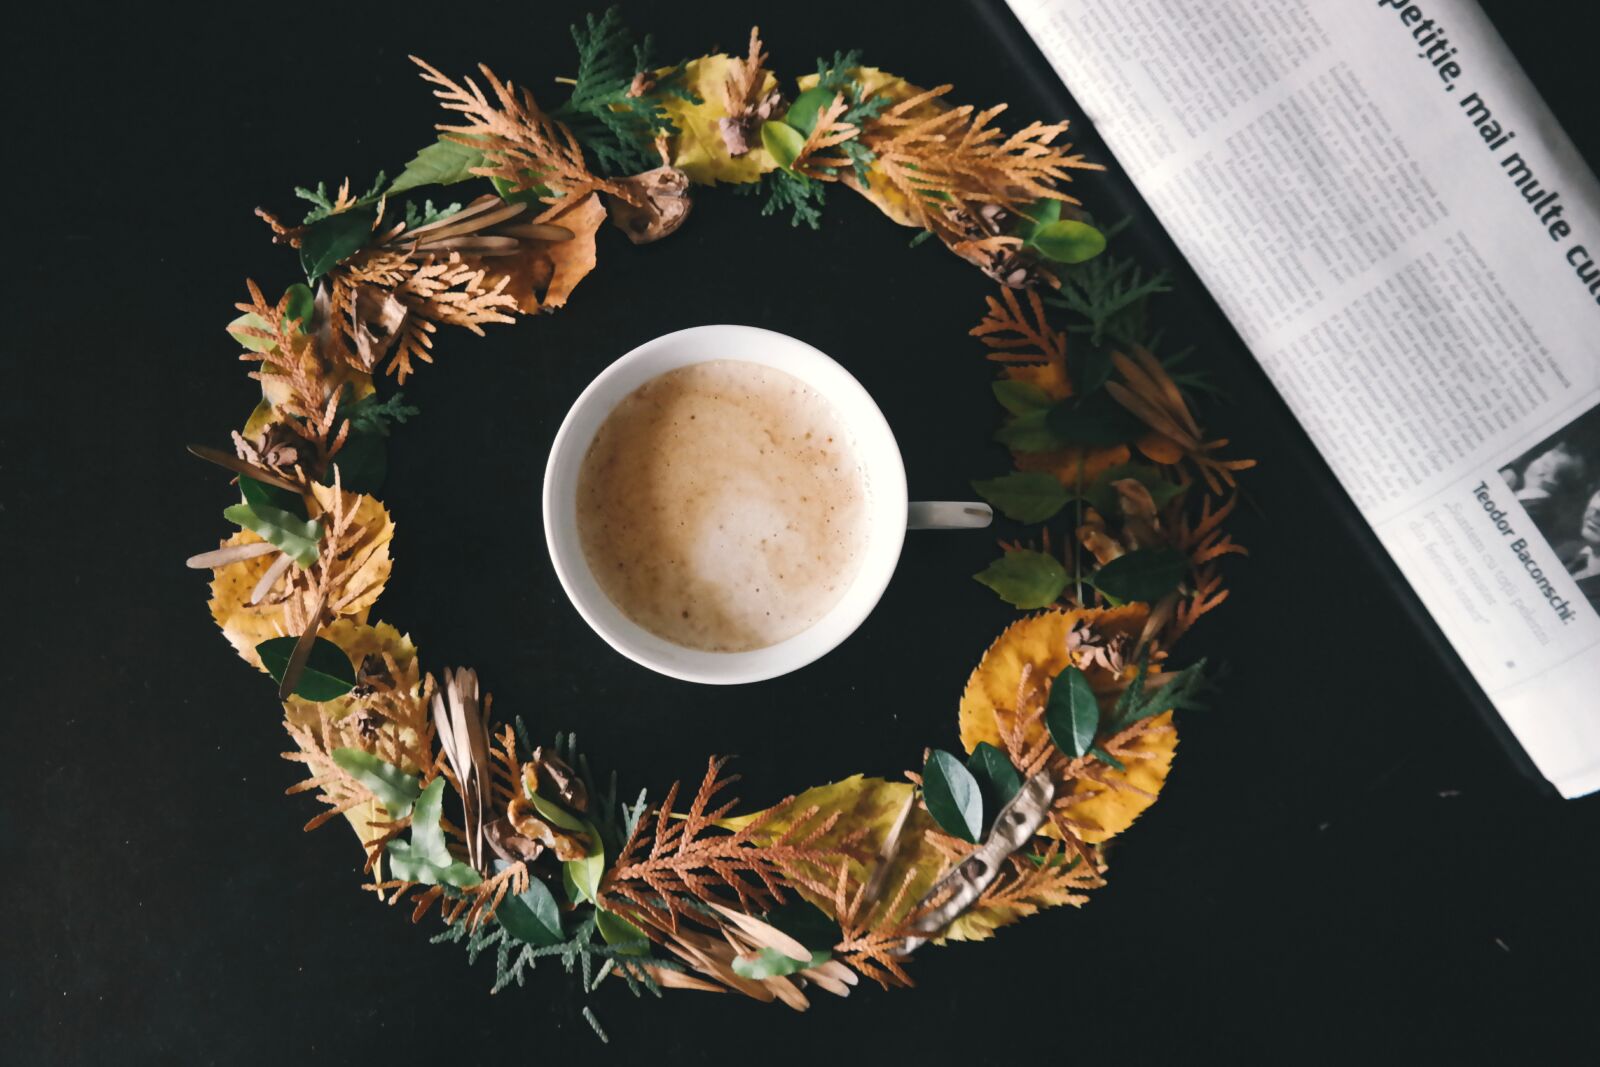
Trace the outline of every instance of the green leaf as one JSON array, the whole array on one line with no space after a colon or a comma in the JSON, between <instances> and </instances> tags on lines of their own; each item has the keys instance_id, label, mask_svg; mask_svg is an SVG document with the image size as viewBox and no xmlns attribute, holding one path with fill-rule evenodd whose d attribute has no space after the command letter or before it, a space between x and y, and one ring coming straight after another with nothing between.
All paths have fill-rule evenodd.
<instances>
[{"instance_id":1,"label":"green leaf","mask_svg":"<svg viewBox=\"0 0 1600 1067\"><path fill-rule=\"evenodd\" d=\"M831 951L824 949L814 950L809 961L796 960L775 949L762 947L754 956L737 955L732 962L732 968L736 974L748 979L757 980L788 975L826 963L831 957Z\"/></svg>"},{"instance_id":2,"label":"green leaf","mask_svg":"<svg viewBox=\"0 0 1600 1067\"><path fill-rule=\"evenodd\" d=\"M286 290L287 302L286 317L288 321L297 324L303 333L312 321L315 309L315 296L310 287L302 283L295 283Z\"/></svg>"},{"instance_id":3,"label":"green leaf","mask_svg":"<svg viewBox=\"0 0 1600 1067\"><path fill-rule=\"evenodd\" d=\"M603 840L597 828L589 821L568 811L552 801L533 793L528 798L541 816L549 822L563 829L585 835L590 853L585 858L563 862L563 880L572 904L596 900L600 880L605 867L605 854Z\"/></svg>"},{"instance_id":4,"label":"green leaf","mask_svg":"<svg viewBox=\"0 0 1600 1067\"><path fill-rule=\"evenodd\" d=\"M803 139L812 133L821 110L831 104L838 91L818 85L797 95L783 117L782 121L800 133Z\"/></svg>"},{"instance_id":5,"label":"green leaf","mask_svg":"<svg viewBox=\"0 0 1600 1067\"><path fill-rule=\"evenodd\" d=\"M397 820L409 816L421 791L418 776L404 772L398 767L366 751L351 746L331 750L330 756L337 765L373 793L384 807L390 818Z\"/></svg>"},{"instance_id":6,"label":"green leaf","mask_svg":"<svg viewBox=\"0 0 1600 1067\"><path fill-rule=\"evenodd\" d=\"M1119 771L1125 771L1127 766L1100 746L1094 746L1089 749L1089 754Z\"/></svg>"},{"instance_id":7,"label":"green leaf","mask_svg":"<svg viewBox=\"0 0 1600 1067\"><path fill-rule=\"evenodd\" d=\"M336 468L339 482L344 490L364 494L375 494L381 488L387 473L387 443L382 434L351 429L344 444L333 458L321 480L324 485L334 485Z\"/></svg>"},{"instance_id":8,"label":"green leaf","mask_svg":"<svg viewBox=\"0 0 1600 1067\"><path fill-rule=\"evenodd\" d=\"M1102 592L1124 601L1141 601L1153 603L1176 587L1188 571L1188 560L1183 554L1169 547L1136 550L1110 561L1095 571L1091 579L1093 585Z\"/></svg>"},{"instance_id":9,"label":"green leaf","mask_svg":"<svg viewBox=\"0 0 1600 1067\"><path fill-rule=\"evenodd\" d=\"M969 757L968 766L978 782L986 803L996 813L1016 795L1022 784L1017 771L1007 755L995 746L985 741L979 743Z\"/></svg>"},{"instance_id":10,"label":"green leaf","mask_svg":"<svg viewBox=\"0 0 1600 1067\"><path fill-rule=\"evenodd\" d=\"M1052 740L1061 751L1073 756L1086 755L1093 745L1100 719L1100 707L1086 676L1076 666L1066 666L1053 680L1045 712L1045 723Z\"/></svg>"},{"instance_id":11,"label":"green leaf","mask_svg":"<svg viewBox=\"0 0 1600 1067\"><path fill-rule=\"evenodd\" d=\"M1015 415L1023 415L1030 412L1047 410L1056 403L1043 389L1030 383L1001 379L992 383L992 390L999 403L1009 412Z\"/></svg>"},{"instance_id":12,"label":"green leaf","mask_svg":"<svg viewBox=\"0 0 1600 1067\"><path fill-rule=\"evenodd\" d=\"M1141 464L1128 463L1109 468L1101 473L1083 493L1083 500L1108 517L1116 515L1119 510L1118 495L1112 483L1131 479L1139 482L1148 490L1158 511L1165 507L1173 499L1186 491L1186 487L1166 480L1155 467Z\"/></svg>"},{"instance_id":13,"label":"green leaf","mask_svg":"<svg viewBox=\"0 0 1600 1067\"><path fill-rule=\"evenodd\" d=\"M800 131L785 122L774 120L767 120L761 128L762 143L779 167L789 171L804 145L805 137Z\"/></svg>"},{"instance_id":14,"label":"green leaf","mask_svg":"<svg viewBox=\"0 0 1600 1067\"><path fill-rule=\"evenodd\" d=\"M1077 264L1091 259L1103 252L1106 246L1106 236L1094 227L1080 221L1059 219L1038 226L1028 239L1027 244L1038 251L1047 258L1060 263Z\"/></svg>"},{"instance_id":15,"label":"green leaf","mask_svg":"<svg viewBox=\"0 0 1600 1067\"><path fill-rule=\"evenodd\" d=\"M560 906L548 885L536 875L529 875L527 890L519 894L506 896L495 910L495 917L511 937L536 947L545 947L562 943L565 939L561 921ZM500 873L510 865L505 861L496 859L495 870Z\"/></svg>"},{"instance_id":16,"label":"green leaf","mask_svg":"<svg viewBox=\"0 0 1600 1067\"><path fill-rule=\"evenodd\" d=\"M467 864L454 860L448 849L440 822L443 791L445 780L441 775L421 791L413 809L409 841L390 841L387 846L392 873L402 880L429 885L441 884L464 888L480 884L481 876Z\"/></svg>"},{"instance_id":17,"label":"green leaf","mask_svg":"<svg viewBox=\"0 0 1600 1067\"><path fill-rule=\"evenodd\" d=\"M1053 474L1042 472L1014 472L992 479L972 482L973 487L983 498L1008 517L1024 523L1042 522L1054 515L1073 497Z\"/></svg>"},{"instance_id":18,"label":"green leaf","mask_svg":"<svg viewBox=\"0 0 1600 1067\"><path fill-rule=\"evenodd\" d=\"M223 518L255 533L292 557L304 568L316 562L322 530L319 522L303 520L285 510L267 505L253 505L240 503L224 510Z\"/></svg>"},{"instance_id":19,"label":"green leaf","mask_svg":"<svg viewBox=\"0 0 1600 1067\"><path fill-rule=\"evenodd\" d=\"M1013 417L994 434L994 439L1014 451L1028 453L1052 451L1067 444L1056 433L1049 420L1050 411L1035 410Z\"/></svg>"},{"instance_id":20,"label":"green leaf","mask_svg":"<svg viewBox=\"0 0 1600 1067\"><path fill-rule=\"evenodd\" d=\"M428 185L450 185L476 177L470 168L483 166L483 152L478 148L441 138L436 142L421 149L389 187L386 193L393 194Z\"/></svg>"},{"instance_id":21,"label":"green leaf","mask_svg":"<svg viewBox=\"0 0 1600 1067\"><path fill-rule=\"evenodd\" d=\"M313 283L338 264L362 248L371 236L376 216L375 210L370 208L353 208L313 223L304 232L300 249L301 266L308 280Z\"/></svg>"},{"instance_id":22,"label":"green leaf","mask_svg":"<svg viewBox=\"0 0 1600 1067\"><path fill-rule=\"evenodd\" d=\"M1058 559L1037 551L1025 549L1010 551L973 577L990 588L1006 602L1023 609L1034 609L1047 607L1056 602L1071 578Z\"/></svg>"},{"instance_id":23,"label":"green leaf","mask_svg":"<svg viewBox=\"0 0 1600 1067\"><path fill-rule=\"evenodd\" d=\"M1045 419L1051 434L1058 443L1057 447L1072 445L1094 446L1119 444L1139 438L1145 431L1144 425L1104 390L1098 390L1092 393L1071 397L1052 408Z\"/></svg>"},{"instance_id":24,"label":"green leaf","mask_svg":"<svg viewBox=\"0 0 1600 1067\"><path fill-rule=\"evenodd\" d=\"M597 906L595 914L596 926L605 942L625 955L642 956L650 955L650 942L645 933L628 919Z\"/></svg>"},{"instance_id":25,"label":"green leaf","mask_svg":"<svg viewBox=\"0 0 1600 1067\"><path fill-rule=\"evenodd\" d=\"M957 758L946 751L935 749L930 752L923 771L923 792L928 811L937 823L948 832L970 842L979 841L983 823L983 800L977 779Z\"/></svg>"},{"instance_id":26,"label":"green leaf","mask_svg":"<svg viewBox=\"0 0 1600 1067\"><path fill-rule=\"evenodd\" d=\"M1062 202L1056 199L1044 198L1034 202L1021 212L1015 232L1025 243L1029 242L1039 229L1057 221L1060 216Z\"/></svg>"},{"instance_id":27,"label":"green leaf","mask_svg":"<svg viewBox=\"0 0 1600 1067\"><path fill-rule=\"evenodd\" d=\"M506 203L527 203L531 205L539 205L543 198L552 195L551 189L541 184L533 184L526 188L518 189L513 183L498 175L493 175L490 180L497 192ZM531 180L536 176L530 171L523 171L524 175Z\"/></svg>"},{"instance_id":28,"label":"green leaf","mask_svg":"<svg viewBox=\"0 0 1600 1067\"><path fill-rule=\"evenodd\" d=\"M240 475L238 482L244 502L253 509L258 507L275 508L305 521L304 501L300 494L279 487L266 484L244 475Z\"/></svg>"},{"instance_id":29,"label":"green leaf","mask_svg":"<svg viewBox=\"0 0 1600 1067\"><path fill-rule=\"evenodd\" d=\"M326 702L348 693L355 685L355 670L348 656L338 645L328 639L317 637L293 694L314 702ZM263 665L275 681L280 681L299 638L286 636L264 640L255 649Z\"/></svg>"}]
</instances>

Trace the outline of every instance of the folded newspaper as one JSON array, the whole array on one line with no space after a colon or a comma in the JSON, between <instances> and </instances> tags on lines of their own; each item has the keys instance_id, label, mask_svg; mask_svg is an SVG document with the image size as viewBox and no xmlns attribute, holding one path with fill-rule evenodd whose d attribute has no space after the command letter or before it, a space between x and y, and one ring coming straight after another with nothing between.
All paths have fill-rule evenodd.
<instances>
[{"instance_id":1,"label":"folded newspaper","mask_svg":"<svg viewBox=\"0 0 1600 1067\"><path fill-rule=\"evenodd\" d=\"M1368 0L1335 4L1298 0L1009 0L1011 7L1244 340L1473 676L1544 776L1567 798L1600 790L1600 185L1474 0Z\"/></svg>"}]
</instances>

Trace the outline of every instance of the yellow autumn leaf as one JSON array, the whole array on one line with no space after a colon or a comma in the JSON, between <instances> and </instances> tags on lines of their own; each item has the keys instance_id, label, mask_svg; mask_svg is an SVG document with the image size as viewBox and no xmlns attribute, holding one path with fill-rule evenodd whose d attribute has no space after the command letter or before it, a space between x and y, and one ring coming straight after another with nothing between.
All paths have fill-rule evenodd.
<instances>
[{"instance_id":1,"label":"yellow autumn leaf","mask_svg":"<svg viewBox=\"0 0 1600 1067\"><path fill-rule=\"evenodd\" d=\"M732 60L727 54L715 54L694 59L685 64L682 85L702 100L698 105L669 93L659 96L659 103L678 130L668 143L672 164L686 173L692 182L707 185L722 182L741 184L758 181L765 172L775 169L776 164L764 147L757 145L744 155L735 158L729 154L717 125L727 114L724 87L730 75ZM766 72L760 92L763 96L776 86L776 78ZM671 67L658 72L662 77L671 72Z\"/></svg>"},{"instance_id":2,"label":"yellow autumn leaf","mask_svg":"<svg viewBox=\"0 0 1600 1067\"><path fill-rule=\"evenodd\" d=\"M392 569L389 547L394 534L394 525L388 512L375 497L343 491L342 507L347 511L342 534L335 529L332 514L339 491L330 486L312 484L312 493L317 506L312 516L324 525L324 539L337 538L337 545L323 545L323 557L332 574L327 607L337 617L350 617L365 623L369 611L384 587Z\"/></svg>"},{"instance_id":3,"label":"yellow autumn leaf","mask_svg":"<svg viewBox=\"0 0 1600 1067\"><path fill-rule=\"evenodd\" d=\"M841 176L844 183L861 193L891 219L902 225L922 228L909 206L909 199L882 176L881 168L875 160L867 169L867 186L863 188L852 173ZM900 77L873 67L857 67L848 73L860 87L862 100L878 96L886 97L893 103L900 103L925 91ZM923 103L909 113L908 118L920 118L946 109L946 105L936 99ZM814 87L820 78L814 73L800 78L797 83L802 91Z\"/></svg>"},{"instance_id":4,"label":"yellow autumn leaf","mask_svg":"<svg viewBox=\"0 0 1600 1067\"><path fill-rule=\"evenodd\" d=\"M259 670L266 671L255 651L259 642L284 635L282 606L273 602L251 606L248 601L255 586L281 554L275 552L215 568L210 586L211 596L209 603L212 616L229 642L243 659ZM221 542L219 548L258 543L264 540L251 531L241 530Z\"/></svg>"},{"instance_id":5,"label":"yellow autumn leaf","mask_svg":"<svg viewBox=\"0 0 1600 1067\"><path fill-rule=\"evenodd\" d=\"M1105 777L1134 788L1125 789L1086 780L1078 780L1072 789L1073 803L1062 812L1075 826L1079 837L1089 843L1102 843L1126 829L1156 800L1169 774L1179 738L1170 709L1148 720L1147 730L1127 746L1130 753L1120 756L1127 771L1110 770Z\"/></svg>"},{"instance_id":6,"label":"yellow autumn leaf","mask_svg":"<svg viewBox=\"0 0 1600 1067\"><path fill-rule=\"evenodd\" d=\"M799 794L786 809L769 820L751 837L759 843L768 844L786 831L813 805L820 810L805 824L811 828L834 813L840 816L832 829L812 843L814 848L838 847L849 835L861 835L852 841L851 852L869 857L877 854L915 787L908 782L896 782L856 775L832 784L815 787ZM891 900L899 891L908 871L915 869L898 912L909 911L939 877L945 861L940 853L925 841L924 831L937 826L920 803L911 813L903 833L901 851L883 884L883 900ZM801 887L799 895L834 917L834 898ZM751 824L763 811L722 820L719 825L735 831ZM869 876L866 864L850 858L851 876L859 882Z\"/></svg>"},{"instance_id":7,"label":"yellow autumn leaf","mask_svg":"<svg viewBox=\"0 0 1600 1067\"><path fill-rule=\"evenodd\" d=\"M386 654L395 661L399 671L393 675L397 689L415 693L421 682L416 648L409 635L403 635L392 625L382 622L369 624L348 618L339 618L327 625L319 636L337 645L349 658L358 675L368 656L376 656L381 662ZM284 703L285 718L294 725L310 728L318 722L319 709L336 722L344 718L361 699L353 692L332 700L319 703L291 696ZM404 767L408 771L416 771L415 767Z\"/></svg>"},{"instance_id":8,"label":"yellow autumn leaf","mask_svg":"<svg viewBox=\"0 0 1600 1067\"><path fill-rule=\"evenodd\" d=\"M996 718L996 709L1015 710L1024 665L1031 665L1030 679L1034 685L1043 686L1071 662L1065 639L1079 619L1091 623L1097 632L1109 636L1123 634L1136 638L1147 617L1148 607L1140 603L1114 608L1067 610L1057 609L1022 618L1007 628L985 653L969 679L960 703L959 720L961 742L968 753L983 741L1005 750ZM1103 668L1094 667L1088 671L1091 684L1103 686L1112 680ZM1043 737L1043 723L1035 720L1024 734L1028 742Z\"/></svg>"}]
</instances>

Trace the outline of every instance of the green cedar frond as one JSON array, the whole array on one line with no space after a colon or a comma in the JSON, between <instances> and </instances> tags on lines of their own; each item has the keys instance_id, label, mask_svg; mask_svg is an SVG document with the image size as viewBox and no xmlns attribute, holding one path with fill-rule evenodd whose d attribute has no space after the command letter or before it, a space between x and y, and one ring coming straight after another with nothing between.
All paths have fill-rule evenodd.
<instances>
[{"instance_id":1,"label":"green cedar frond","mask_svg":"<svg viewBox=\"0 0 1600 1067\"><path fill-rule=\"evenodd\" d=\"M428 198L420 209L410 200L404 204L404 222L407 230L413 230L449 217L459 212L463 207L458 201L436 209L432 201Z\"/></svg>"},{"instance_id":2,"label":"green cedar frond","mask_svg":"<svg viewBox=\"0 0 1600 1067\"><path fill-rule=\"evenodd\" d=\"M1179 671L1163 676L1159 685L1147 688L1148 659L1141 658L1136 675L1114 705L1112 720L1108 732L1114 734L1142 720L1169 710L1179 711L1203 709L1206 705L1204 698L1212 688L1204 672L1206 660L1202 659Z\"/></svg>"},{"instance_id":3,"label":"green cedar frond","mask_svg":"<svg viewBox=\"0 0 1600 1067\"><path fill-rule=\"evenodd\" d=\"M672 134L676 129L654 96L670 94L699 104L700 100L681 83L682 64L643 96L629 96L636 75L652 70L650 36L636 42L613 6L597 19L593 14L586 15L584 25L571 25L571 33L579 54L577 75L570 99L554 113L592 154L604 175L632 174L652 168L657 162L653 147L657 135Z\"/></svg>"},{"instance_id":4,"label":"green cedar frond","mask_svg":"<svg viewBox=\"0 0 1600 1067\"><path fill-rule=\"evenodd\" d=\"M1098 346L1108 339L1125 345L1144 344L1148 339L1145 302L1153 295L1170 291L1169 277L1165 271L1157 271L1147 276L1136 261L1106 253L1082 263L1053 265L1053 269L1061 283L1059 293L1045 298L1047 303L1072 311L1088 321L1067 326L1068 332L1089 334L1091 343Z\"/></svg>"},{"instance_id":5,"label":"green cedar frond","mask_svg":"<svg viewBox=\"0 0 1600 1067\"><path fill-rule=\"evenodd\" d=\"M314 190L303 187L294 187L295 196L314 205L305 217L302 224L309 225L331 216L342 209L337 198L329 193L326 183L319 182ZM351 201L344 203L342 210L375 203L380 199L387 184L387 175L380 170L371 188Z\"/></svg>"},{"instance_id":6,"label":"green cedar frond","mask_svg":"<svg viewBox=\"0 0 1600 1067\"><path fill-rule=\"evenodd\" d=\"M399 391L380 403L375 392L348 403L349 391L347 387L338 412L339 417L350 421L352 432L369 432L388 437L390 423L404 423L410 418L420 413L420 409L403 403L403 392Z\"/></svg>"},{"instance_id":7,"label":"green cedar frond","mask_svg":"<svg viewBox=\"0 0 1600 1067\"><path fill-rule=\"evenodd\" d=\"M764 193L766 198L761 210L763 217L785 210L791 211L790 222L792 226L806 225L813 229L820 228L821 210L825 203L826 187L824 182L805 178L784 168L767 172L759 183L749 183L736 186L736 192L741 195L753 195L759 191Z\"/></svg>"}]
</instances>

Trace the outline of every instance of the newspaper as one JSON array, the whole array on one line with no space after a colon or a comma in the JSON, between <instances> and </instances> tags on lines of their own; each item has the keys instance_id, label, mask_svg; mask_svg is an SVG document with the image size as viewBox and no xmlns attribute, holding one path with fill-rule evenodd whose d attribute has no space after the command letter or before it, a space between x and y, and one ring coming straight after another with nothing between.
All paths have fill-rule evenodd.
<instances>
[{"instance_id":1,"label":"newspaper","mask_svg":"<svg viewBox=\"0 0 1600 1067\"><path fill-rule=\"evenodd\" d=\"M1474 677L1544 775L1568 798L1600 790L1600 186L1474 0L1362 0L1338 4L1305 0L1009 0L1011 7L1232 322Z\"/></svg>"}]
</instances>

